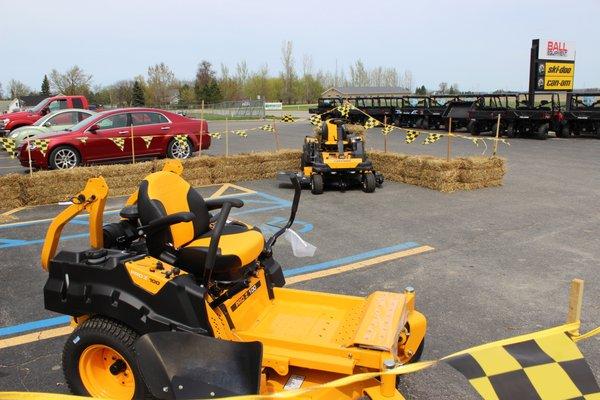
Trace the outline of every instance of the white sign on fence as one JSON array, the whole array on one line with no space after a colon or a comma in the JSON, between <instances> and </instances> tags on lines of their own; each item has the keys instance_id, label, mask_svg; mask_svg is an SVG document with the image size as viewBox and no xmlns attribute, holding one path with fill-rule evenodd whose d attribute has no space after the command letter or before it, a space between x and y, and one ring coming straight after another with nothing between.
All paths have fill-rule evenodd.
<instances>
[{"instance_id":1,"label":"white sign on fence","mask_svg":"<svg viewBox=\"0 0 600 400\"><path fill-rule=\"evenodd\" d=\"M282 110L283 105L282 102L266 102L265 101L264 106L265 111L271 111L278 110Z\"/></svg>"}]
</instances>

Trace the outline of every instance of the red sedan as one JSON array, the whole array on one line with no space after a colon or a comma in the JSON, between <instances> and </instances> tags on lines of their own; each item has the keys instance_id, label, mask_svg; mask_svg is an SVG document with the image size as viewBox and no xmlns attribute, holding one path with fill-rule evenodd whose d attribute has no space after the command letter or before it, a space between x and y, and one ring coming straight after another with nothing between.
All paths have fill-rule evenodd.
<instances>
[{"instance_id":1,"label":"red sedan","mask_svg":"<svg viewBox=\"0 0 600 400\"><path fill-rule=\"evenodd\" d=\"M104 111L82 121L68 130L40 135L28 145L24 143L18 148L18 157L22 165L28 167L30 157L32 167L44 169L69 169L82 164L110 161L127 161L134 157L138 159L164 157L184 159L192 156L193 152L198 151L201 145L202 149L208 149L211 141L206 121L193 119L162 110L147 108L129 108Z\"/></svg>"}]
</instances>

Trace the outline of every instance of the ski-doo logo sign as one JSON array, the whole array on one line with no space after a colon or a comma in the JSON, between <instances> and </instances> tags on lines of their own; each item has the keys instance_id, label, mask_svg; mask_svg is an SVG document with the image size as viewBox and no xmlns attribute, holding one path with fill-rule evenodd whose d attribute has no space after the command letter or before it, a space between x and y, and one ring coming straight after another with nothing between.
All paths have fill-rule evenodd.
<instances>
[{"instance_id":1,"label":"ski-doo logo sign","mask_svg":"<svg viewBox=\"0 0 600 400\"><path fill-rule=\"evenodd\" d=\"M552 40L550 39L540 39L538 55L538 59L543 60L552 60L575 61L575 46L573 42Z\"/></svg>"}]
</instances>

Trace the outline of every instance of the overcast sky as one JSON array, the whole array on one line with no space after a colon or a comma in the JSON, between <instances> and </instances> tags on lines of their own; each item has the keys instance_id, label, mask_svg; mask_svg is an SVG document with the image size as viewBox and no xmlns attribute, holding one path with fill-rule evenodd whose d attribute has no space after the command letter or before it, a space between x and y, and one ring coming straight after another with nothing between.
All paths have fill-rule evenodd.
<instances>
[{"instance_id":1,"label":"overcast sky","mask_svg":"<svg viewBox=\"0 0 600 400\"><path fill-rule=\"evenodd\" d=\"M186 1L162 0L28 1L0 0L2 61L0 76L4 89L11 78L20 80L35 89L39 89L43 75L54 68L61 71L76 64L93 75L93 83L103 85L145 73L149 65L163 61L172 68L179 79L191 79L200 60L207 59L217 67L223 62L233 70L237 61L246 60L251 70L267 62L271 74L277 74L281 67L281 44L285 39L293 42L297 69L301 69L303 54L311 54L315 71L320 69L334 71L336 63L345 68L360 57L368 67L383 66L412 71L414 84L435 88L439 82L457 83L462 90L527 89L529 51L532 38L548 38L575 42L577 51L575 88L600 87L600 23L600 0L556 1L552 0L452 1L381 1L338 1L316 0L292 1Z\"/></svg>"}]
</instances>

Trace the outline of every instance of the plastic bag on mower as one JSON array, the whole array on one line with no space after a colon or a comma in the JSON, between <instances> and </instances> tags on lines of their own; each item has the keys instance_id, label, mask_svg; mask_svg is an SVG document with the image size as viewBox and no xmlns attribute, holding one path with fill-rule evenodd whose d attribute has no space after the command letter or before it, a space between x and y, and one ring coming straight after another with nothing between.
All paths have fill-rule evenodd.
<instances>
[{"instance_id":1,"label":"plastic bag on mower","mask_svg":"<svg viewBox=\"0 0 600 400\"><path fill-rule=\"evenodd\" d=\"M284 237L291 245L294 256L299 257L313 257L317 248L313 245L309 243L304 240L293 230L288 228L284 233Z\"/></svg>"}]
</instances>

